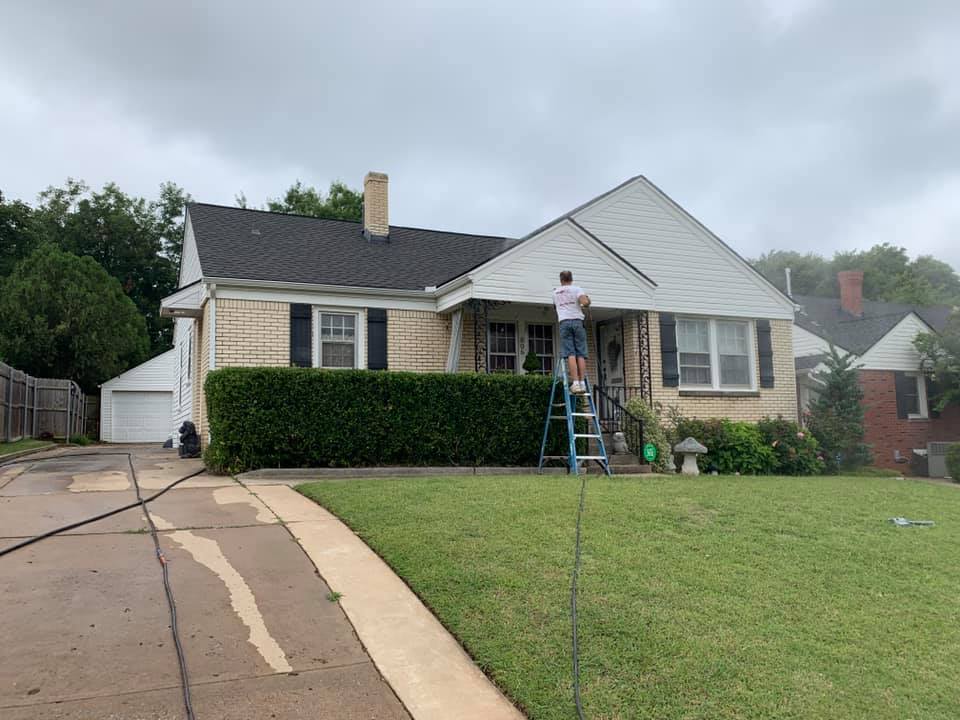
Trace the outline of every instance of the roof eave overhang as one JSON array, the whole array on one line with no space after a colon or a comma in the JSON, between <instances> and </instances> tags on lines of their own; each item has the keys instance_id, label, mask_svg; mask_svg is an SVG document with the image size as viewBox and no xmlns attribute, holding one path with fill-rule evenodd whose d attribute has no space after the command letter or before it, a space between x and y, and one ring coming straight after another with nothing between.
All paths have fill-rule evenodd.
<instances>
[{"instance_id":1,"label":"roof eave overhang","mask_svg":"<svg viewBox=\"0 0 960 720\"><path fill-rule=\"evenodd\" d=\"M202 305L206 295L204 286L199 280L180 289L161 300L161 317L200 317L202 313Z\"/></svg>"}]
</instances>

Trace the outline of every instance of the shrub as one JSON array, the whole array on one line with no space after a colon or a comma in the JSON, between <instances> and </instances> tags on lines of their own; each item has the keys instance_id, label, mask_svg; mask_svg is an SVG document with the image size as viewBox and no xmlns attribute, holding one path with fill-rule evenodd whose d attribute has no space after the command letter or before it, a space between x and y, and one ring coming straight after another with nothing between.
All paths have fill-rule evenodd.
<instances>
[{"instance_id":1,"label":"shrub","mask_svg":"<svg viewBox=\"0 0 960 720\"><path fill-rule=\"evenodd\" d=\"M236 472L262 467L333 467L381 465L532 465L537 463L552 378L539 376L452 374L425 374L367 371L337 371L295 368L226 368L210 372L205 384L211 440L204 459L214 469ZM566 433L556 432L550 454L556 454Z\"/></svg>"},{"instance_id":2,"label":"shrub","mask_svg":"<svg viewBox=\"0 0 960 720\"><path fill-rule=\"evenodd\" d=\"M948 473L955 482L960 482L960 443L954 443L948 450L946 457L946 464Z\"/></svg>"},{"instance_id":3,"label":"shrub","mask_svg":"<svg viewBox=\"0 0 960 720\"><path fill-rule=\"evenodd\" d=\"M825 466L823 454L815 437L809 432L802 429L797 423L780 418L775 419L767 418L760 421L757 426L765 441L773 450L775 457L774 473L785 475L814 475L823 473Z\"/></svg>"},{"instance_id":4,"label":"shrub","mask_svg":"<svg viewBox=\"0 0 960 720\"><path fill-rule=\"evenodd\" d=\"M651 406L643 398L635 397L627 403L626 410L642 421L643 443L653 443L657 449L657 458L651 465L656 472L663 472L666 468L668 459L673 450L669 439L667 430L662 420L662 407L658 402ZM643 450L639 437L633 437L632 424L628 424L625 436L629 450L642 457Z\"/></svg>"},{"instance_id":5,"label":"shrub","mask_svg":"<svg viewBox=\"0 0 960 720\"><path fill-rule=\"evenodd\" d=\"M703 420L683 418L678 418L675 425L673 442L677 442L689 436L694 438L707 447L708 453L698 456L698 466L702 472L716 471L721 474L770 474L776 465L776 457L772 447L766 441L756 425L744 422L735 422L725 419L709 419Z\"/></svg>"}]
</instances>

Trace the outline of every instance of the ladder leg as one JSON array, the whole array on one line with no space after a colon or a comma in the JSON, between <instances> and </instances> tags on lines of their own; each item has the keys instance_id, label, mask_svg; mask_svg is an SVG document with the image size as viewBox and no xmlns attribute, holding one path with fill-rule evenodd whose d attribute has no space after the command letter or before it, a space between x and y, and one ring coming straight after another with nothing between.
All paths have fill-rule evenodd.
<instances>
[{"instance_id":1,"label":"ladder leg","mask_svg":"<svg viewBox=\"0 0 960 720\"><path fill-rule=\"evenodd\" d=\"M544 458L553 408L557 382L557 374L555 370L551 387L550 398L548 403L545 421L538 468L538 473L542 473Z\"/></svg>"},{"instance_id":2,"label":"ladder leg","mask_svg":"<svg viewBox=\"0 0 960 720\"><path fill-rule=\"evenodd\" d=\"M568 462L569 472L575 475L579 475L579 469L577 457L575 431L575 427L573 414L576 402L570 392L568 376L566 370L566 358L561 361L564 397L566 418L568 434Z\"/></svg>"},{"instance_id":3,"label":"ladder leg","mask_svg":"<svg viewBox=\"0 0 960 720\"><path fill-rule=\"evenodd\" d=\"M602 466L607 476L613 475L610 468L609 457L606 450L602 431L597 414L591 387L586 379L584 379L585 387L587 391L587 396L591 414L591 419L593 427L593 431L597 436L597 441L600 454L603 457Z\"/></svg>"}]
</instances>

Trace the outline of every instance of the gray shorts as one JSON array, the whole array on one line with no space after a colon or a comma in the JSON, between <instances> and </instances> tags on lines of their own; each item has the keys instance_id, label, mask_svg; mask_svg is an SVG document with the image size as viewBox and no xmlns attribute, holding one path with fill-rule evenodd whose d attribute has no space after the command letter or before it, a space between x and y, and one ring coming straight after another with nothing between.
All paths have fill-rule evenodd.
<instances>
[{"instance_id":1,"label":"gray shorts","mask_svg":"<svg viewBox=\"0 0 960 720\"><path fill-rule=\"evenodd\" d=\"M561 356L565 358L572 356L587 358L588 354L586 331L582 320L565 320L560 322L559 329L559 334L561 349Z\"/></svg>"}]
</instances>

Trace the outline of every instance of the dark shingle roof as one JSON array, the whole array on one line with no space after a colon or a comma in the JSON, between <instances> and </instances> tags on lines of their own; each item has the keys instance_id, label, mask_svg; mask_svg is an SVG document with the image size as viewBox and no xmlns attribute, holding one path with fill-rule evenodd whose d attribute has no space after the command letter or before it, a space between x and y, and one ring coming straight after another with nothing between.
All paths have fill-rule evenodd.
<instances>
[{"instance_id":1,"label":"dark shingle roof","mask_svg":"<svg viewBox=\"0 0 960 720\"><path fill-rule=\"evenodd\" d=\"M361 223L317 218L197 203L188 206L203 275L211 277L374 288L422 290L429 286L438 286L474 268L508 249L518 241L507 238L390 226L389 242L370 242L363 236Z\"/></svg>"},{"instance_id":2,"label":"dark shingle roof","mask_svg":"<svg viewBox=\"0 0 960 720\"><path fill-rule=\"evenodd\" d=\"M794 296L794 301L802 307L795 315L796 323L803 328L854 354L862 355L912 311L935 330L939 331L943 329L952 310L949 306L917 306L908 304L863 300L863 318L856 318L842 309L838 298L830 298L810 296Z\"/></svg>"}]
</instances>

